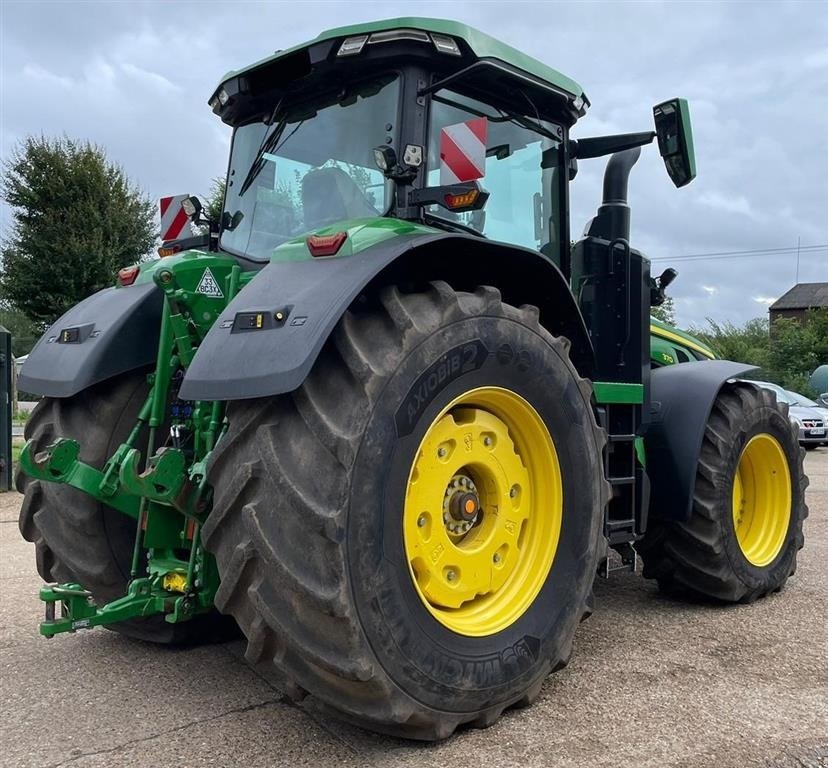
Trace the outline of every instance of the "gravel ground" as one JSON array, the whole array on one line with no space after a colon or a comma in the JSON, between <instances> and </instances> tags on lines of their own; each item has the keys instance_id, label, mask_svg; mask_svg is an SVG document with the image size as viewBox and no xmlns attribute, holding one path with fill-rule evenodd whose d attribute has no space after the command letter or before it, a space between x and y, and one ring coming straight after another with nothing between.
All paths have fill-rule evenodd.
<instances>
[{"instance_id":1,"label":"gravel ground","mask_svg":"<svg viewBox=\"0 0 828 768\"><path fill-rule=\"evenodd\" d=\"M245 664L241 642L191 650L172 650L129 641L101 629L46 641L36 633L41 614L32 546L21 539L16 525L20 495L0 493L0 766L295 766L328 764L340 766L563 766L636 766L704 768L828 768L828 585L822 568L828 560L828 450L821 449L807 456L809 517L798 571L783 592L750 606L712 608L674 602L660 597L653 585L628 571L596 584L596 611L579 629L571 665L549 679L532 709L509 713L490 729L465 731L438 745L414 744L377 736L335 722L309 707L290 704L271 681Z\"/></svg>"}]
</instances>

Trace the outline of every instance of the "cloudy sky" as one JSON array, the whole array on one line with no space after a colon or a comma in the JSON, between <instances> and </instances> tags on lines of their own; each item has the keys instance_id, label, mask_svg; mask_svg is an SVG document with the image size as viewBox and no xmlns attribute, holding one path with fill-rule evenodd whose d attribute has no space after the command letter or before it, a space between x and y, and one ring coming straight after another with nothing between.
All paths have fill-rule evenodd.
<instances>
[{"instance_id":1,"label":"cloudy sky","mask_svg":"<svg viewBox=\"0 0 828 768\"><path fill-rule=\"evenodd\" d=\"M796 243L800 243L799 282L828 280L828 2L667 3L440 2L267 2L76 2L0 1L0 149L4 158L26 134L68 135L98 142L152 198L182 192L206 194L212 177L224 173L230 133L205 104L222 73L313 37L324 28L411 13L462 20L522 49L581 82L594 106L576 128L576 136L651 129L651 105L679 94L690 100L699 176L688 188L673 189L654 146L645 150L632 176L633 244L654 259L654 272L672 264L681 273L673 288L681 325L703 324L705 317L739 322L764 314L768 303L796 282ZM579 233L599 201L603 160L583 161L572 191L572 229ZM8 227L9 211L0 211L0 226Z\"/></svg>"}]
</instances>

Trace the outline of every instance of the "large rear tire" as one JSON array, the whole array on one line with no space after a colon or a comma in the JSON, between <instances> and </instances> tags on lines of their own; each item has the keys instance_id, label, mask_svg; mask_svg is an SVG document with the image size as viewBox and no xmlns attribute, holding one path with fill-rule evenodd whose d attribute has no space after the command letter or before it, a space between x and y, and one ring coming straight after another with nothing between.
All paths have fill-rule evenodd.
<instances>
[{"instance_id":1,"label":"large rear tire","mask_svg":"<svg viewBox=\"0 0 828 768\"><path fill-rule=\"evenodd\" d=\"M290 395L230 404L230 428L214 453L209 475L215 490L214 508L203 530L207 547L215 554L221 575L217 607L235 617L247 636L249 661L274 663L291 695L311 694L343 718L379 731L427 741L447 737L461 724L491 725L507 707L531 703L548 673L567 662L578 622L588 613L608 491L600 459L605 437L596 425L590 403L591 389L569 362L567 340L550 336L538 323L537 309L506 306L492 287L458 294L441 282L424 292L405 294L387 287L373 308L347 312L302 387Z\"/></svg>"},{"instance_id":2,"label":"large rear tire","mask_svg":"<svg viewBox=\"0 0 828 768\"><path fill-rule=\"evenodd\" d=\"M91 592L96 604L103 605L125 594L129 578L135 535L135 523L133 519L99 502L71 486L32 479L18 471L15 484L24 497L19 518L20 531L25 539L34 543L38 573L47 582L78 583ZM96 385L69 398L44 398L36 406L26 424L25 437L34 440L38 450L60 437L75 439L80 443L80 459L100 469L129 434L148 392L146 374L132 373ZM187 644L225 639L238 631L231 619L214 612L179 624L170 624L160 615L108 625L110 629L137 639L160 643ZM144 442L136 446L146 451L145 435Z\"/></svg>"},{"instance_id":3,"label":"large rear tire","mask_svg":"<svg viewBox=\"0 0 828 768\"><path fill-rule=\"evenodd\" d=\"M684 522L652 520L644 540L637 546L644 560L643 577L656 579L661 589L667 593L726 602L750 602L781 589L796 567L796 557L804 542L802 527L807 511L803 495L808 483L803 467L803 454L787 414L787 405L777 403L770 391L739 382L726 384L717 397L705 429L696 478L691 518Z\"/></svg>"}]
</instances>

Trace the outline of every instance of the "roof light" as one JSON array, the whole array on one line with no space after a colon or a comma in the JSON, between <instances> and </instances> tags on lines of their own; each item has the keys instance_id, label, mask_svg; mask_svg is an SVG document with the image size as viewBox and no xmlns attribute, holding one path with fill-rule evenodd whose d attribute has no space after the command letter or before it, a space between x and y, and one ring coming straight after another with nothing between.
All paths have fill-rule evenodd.
<instances>
[{"instance_id":1,"label":"roof light","mask_svg":"<svg viewBox=\"0 0 828 768\"><path fill-rule=\"evenodd\" d=\"M179 244L170 245L164 244L156 250L161 258L171 256L181 251L181 245Z\"/></svg>"},{"instance_id":2,"label":"roof light","mask_svg":"<svg viewBox=\"0 0 828 768\"><path fill-rule=\"evenodd\" d=\"M420 30L405 28L376 32L370 35L368 42L370 44L382 43L400 40L410 40L428 43L430 40L428 33Z\"/></svg>"},{"instance_id":3,"label":"roof light","mask_svg":"<svg viewBox=\"0 0 828 768\"><path fill-rule=\"evenodd\" d=\"M341 45L337 53L337 56L347 56L359 54L368 40L368 35L361 35L352 37L346 38Z\"/></svg>"},{"instance_id":4,"label":"roof light","mask_svg":"<svg viewBox=\"0 0 828 768\"><path fill-rule=\"evenodd\" d=\"M331 235L312 235L308 237L306 241L308 249L313 257L322 257L335 255L341 247L347 238L347 232L342 231Z\"/></svg>"},{"instance_id":5,"label":"roof light","mask_svg":"<svg viewBox=\"0 0 828 768\"><path fill-rule=\"evenodd\" d=\"M136 265L131 266L120 269L118 273L118 281L123 286L128 286L134 283L140 271L140 266Z\"/></svg>"},{"instance_id":6,"label":"roof light","mask_svg":"<svg viewBox=\"0 0 828 768\"><path fill-rule=\"evenodd\" d=\"M229 95L225 89L221 88L218 93L218 99L221 105L224 106L228 103L229 99Z\"/></svg>"},{"instance_id":7,"label":"roof light","mask_svg":"<svg viewBox=\"0 0 828 768\"><path fill-rule=\"evenodd\" d=\"M454 39L448 36L432 33L431 38L438 52L456 56L460 56L461 52L457 43Z\"/></svg>"},{"instance_id":8,"label":"roof light","mask_svg":"<svg viewBox=\"0 0 828 768\"><path fill-rule=\"evenodd\" d=\"M465 192L458 194L446 194L444 197L446 207L452 210L469 208L475 205L480 195L480 188L473 188Z\"/></svg>"}]
</instances>

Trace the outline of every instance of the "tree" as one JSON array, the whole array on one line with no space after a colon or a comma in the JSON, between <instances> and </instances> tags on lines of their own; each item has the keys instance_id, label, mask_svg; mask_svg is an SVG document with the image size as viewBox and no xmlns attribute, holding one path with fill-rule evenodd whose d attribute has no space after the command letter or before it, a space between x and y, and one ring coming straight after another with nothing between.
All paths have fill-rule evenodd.
<instances>
[{"instance_id":1,"label":"tree","mask_svg":"<svg viewBox=\"0 0 828 768\"><path fill-rule=\"evenodd\" d=\"M25 314L18 310L4 308L0 305L0 325L10 331L12 336L12 354L16 357L20 357L29 353L40 336L39 330Z\"/></svg>"},{"instance_id":2,"label":"tree","mask_svg":"<svg viewBox=\"0 0 828 768\"><path fill-rule=\"evenodd\" d=\"M766 318L756 318L739 327L727 322L721 324L708 318L706 329L691 329L691 333L707 343L719 357L757 366L759 370L750 374L751 378L766 379L793 391L809 396L815 395L808 382L810 374L820 365L828 362L828 309L809 311L805 324L790 318L778 318L770 328Z\"/></svg>"},{"instance_id":3,"label":"tree","mask_svg":"<svg viewBox=\"0 0 828 768\"><path fill-rule=\"evenodd\" d=\"M220 221L223 212L226 189L226 180L222 177L215 177L212 182L210 191L204 204L204 208L207 218L213 221Z\"/></svg>"},{"instance_id":4,"label":"tree","mask_svg":"<svg viewBox=\"0 0 828 768\"><path fill-rule=\"evenodd\" d=\"M64 138L28 137L14 151L5 165L0 187L0 194L12 209L13 221L8 238L0 250L0 292L11 307L22 312L41 329L79 301L101 288L111 285L119 268L138 262L148 254L156 239L155 208L118 166L108 161L103 149L90 143Z\"/></svg>"},{"instance_id":5,"label":"tree","mask_svg":"<svg viewBox=\"0 0 828 768\"><path fill-rule=\"evenodd\" d=\"M651 315L662 322L675 326L676 324L676 315L675 311L674 300L672 296L666 296L664 303L658 306L651 306Z\"/></svg>"},{"instance_id":6,"label":"tree","mask_svg":"<svg viewBox=\"0 0 828 768\"><path fill-rule=\"evenodd\" d=\"M781 385L789 389L811 396L818 394L812 391L809 382L810 375L819 365L828 362L828 309L810 310L804 323L792 318L777 318L771 328L769 348L769 367Z\"/></svg>"},{"instance_id":7,"label":"tree","mask_svg":"<svg viewBox=\"0 0 828 768\"><path fill-rule=\"evenodd\" d=\"M707 327L702 329L690 329L690 333L706 343L719 358L755 365L763 369L768 365L768 351L769 343L768 322L766 318L756 318L747 322L742 328L727 321L719 323L707 317Z\"/></svg>"}]
</instances>

